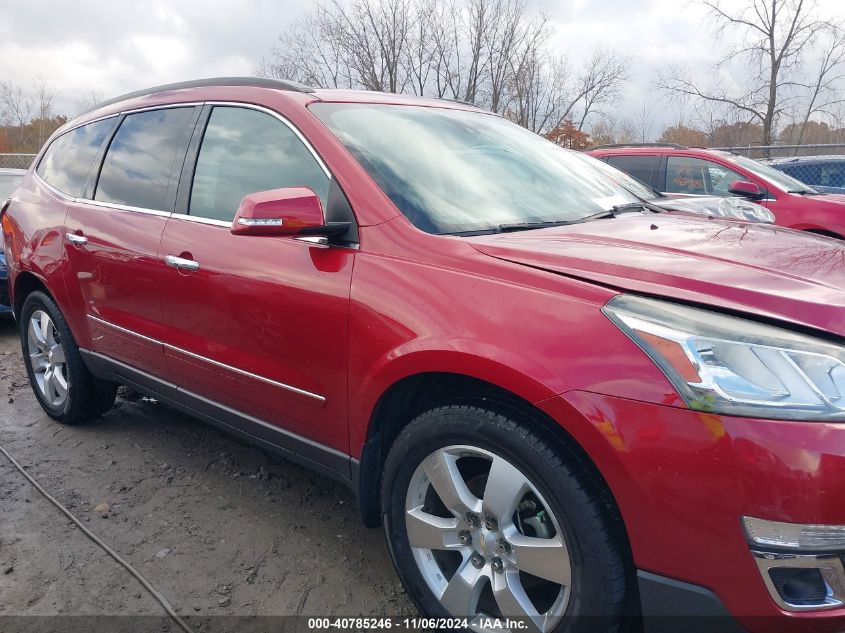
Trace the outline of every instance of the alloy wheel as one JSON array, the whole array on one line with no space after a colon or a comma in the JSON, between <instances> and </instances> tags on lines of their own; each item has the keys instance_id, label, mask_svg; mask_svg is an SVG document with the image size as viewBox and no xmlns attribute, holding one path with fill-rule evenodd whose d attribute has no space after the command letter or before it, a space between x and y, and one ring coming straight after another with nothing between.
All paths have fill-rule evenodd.
<instances>
[{"instance_id":1,"label":"alloy wheel","mask_svg":"<svg viewBox=\"0 0 845 633\"><path fill-rule=\"evenodd\" d=\"M473 629L484 629L482 623L491 617L522 618L535 630L549 631L559 623L565 612L571 594L572 572L569 554L560 524L536 487L527 476L503 457L476 447L455 445L437 449L421 462L411 479L406 500L405 519L407 534L417 566L429 589L452 616L469 618Z\"/></svg>"},{"instance_id":2,"label":"alloy wheel","mask_svg":"<svg viewBox=\"0 0 845 633\"><path fill-rule=\"evenodd\" d=\"M28 359L35 381L42 396L53 407L61 407L67 399L68 389L66 361L63 347L55 325L48 313L42 310L35 310L30 317L27 330L28 352Z\"/></svg>"}]
</instances>

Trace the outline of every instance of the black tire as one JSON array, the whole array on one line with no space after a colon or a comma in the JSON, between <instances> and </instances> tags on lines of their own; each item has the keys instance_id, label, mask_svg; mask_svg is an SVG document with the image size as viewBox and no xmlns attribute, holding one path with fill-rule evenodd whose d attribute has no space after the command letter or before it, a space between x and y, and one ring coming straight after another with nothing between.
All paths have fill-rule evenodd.
<instances>
[{"instance_id":1,"label":"black tire","mask_svg":"<svg viewBox=\"0 0 845 633\"><path fill-rule=\"evenodd\" d=\"M624 552L627 546L599 491L601 484L585 471L578 456L544 428L539 420L507 407L496 410L483 406L452 405L440 407L421 414L404 429L391 447L386 463L382 486L382 502L384 525L394 565L408 593L422 613L430 617L450 617L426 583L414 558L407 534L405 520L406 496L414 473L423 460L437 449L457 445L466 445L488 451L504 458L524 474L539 491L560 525L570 554L572 581L570 598L563 618L554 631L602 633L616 632L621 629L627 594L632 583L626 568Z\"/></svg>"},{"instance_id":2,"label":"black tire","mask_svg":"<svg viewBox=\"0 0 845 633\"><path fill-rule=\"evenodd\" d=\"M19 326L24 362L32 389L41 406L50 417L64 424L75 424L96 419L114 406L118 386L115 382L101 380L93 376L84 365L79 350L62 312L50 296L40 291L34 291L26 297L22 308ZM30 354L27 328L33 313L38 310L46 312L52 320L64 351L67 385L67 397L61 405L55 406L46 399L37 385L33 369L28 359Z\"/></svg>"}]
</instances>

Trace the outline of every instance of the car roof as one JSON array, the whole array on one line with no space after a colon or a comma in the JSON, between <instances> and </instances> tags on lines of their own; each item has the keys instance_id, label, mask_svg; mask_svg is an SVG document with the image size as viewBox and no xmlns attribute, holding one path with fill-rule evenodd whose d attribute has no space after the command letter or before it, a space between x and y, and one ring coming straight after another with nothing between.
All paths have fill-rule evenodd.
<instances>
[{"instance_id":1,"label":"car roof","mask_svg":"<svg viewBox=\"0 0 845 633\"><path fill-rule=\"evenodd\" d=\"M723 156L727 157L732 155L730 151L699 147L689 147L673 144L634 144L630 145L622 144L617 145L601 146L587 150L590 154L603 155L652 155L659 154L688 155L692 156L705 154L708 155Z\"/></svg>"}]
</instances>

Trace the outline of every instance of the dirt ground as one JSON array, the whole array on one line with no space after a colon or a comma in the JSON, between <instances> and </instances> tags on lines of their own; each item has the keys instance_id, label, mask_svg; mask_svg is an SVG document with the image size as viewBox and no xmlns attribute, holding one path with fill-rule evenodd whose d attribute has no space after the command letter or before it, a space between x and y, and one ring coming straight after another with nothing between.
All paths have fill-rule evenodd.
<instances>
[{"instance_id":1,"label":"dirt ground","mask_svg":"<svg viewBox=\"0 0 845 633\"><path fill-rule=\"evenodd\" d=\"M382 532L361 527L351 493L339 484L237 440L154 401L122 391L117 406L97 423L69 428L52 421L41 411L27 383L14 323L0 321L0 442L41 484L165 595L179 614L201 625L219 615L403 616L416 614L393 569ZM163 615L163 609L137 581L93 543L44 498L0 454L0 630L7 631L18 616ZM71 622L74 618L47 618L53 622ZM171 620L162 629L179 630Z\"/></svg>"}]
</instances>

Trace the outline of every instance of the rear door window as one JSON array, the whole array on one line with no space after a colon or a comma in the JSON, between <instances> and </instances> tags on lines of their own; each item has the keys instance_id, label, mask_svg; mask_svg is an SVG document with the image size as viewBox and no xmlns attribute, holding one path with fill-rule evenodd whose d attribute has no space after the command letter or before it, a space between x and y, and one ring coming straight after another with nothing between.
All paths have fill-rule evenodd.
<instances>
[{"instance_id":1,"label":"rear door window","mask_svg":"<svg viewBox=\"0 0 845 633\"><path fill-rule=\"evenodd\" d=\"M612 166L625 172L644 183L654 186L659 166L659 156L655 155L629 155L625 156L608 156L603 159Z\"/></svg>"},{"instance_id":2,"label":"rear door window","mask_svg":"<svg viewBox=\"0 0 845 633\"><path fill-rule=\"evenodd\" d=\"M293 130L277 118L266 113L252 109L219 105L213 109L206 128L197 160L190 199L189 215L229 222L233 219L243 197L249 194L279 188L301 186L309 187L318 195L326 209L330 179L309 150Z\"/></svg>"},{"instance_id":3,"label":"rear door window","mask_svg":"<svg viewBox=\"0 0 845 633\"><path fill-rule=\"evenodd\" d=\"M194 107L183 107L142 112L126 116L114 137L106 154L97 185L95 199L99 201L147 209L166 210L168 190L176 161L184 157L184 150L194 113Z\"/></svg>"},{"instance_id":4,"label":"rear door window","mask_svg":"<svg viewBox=\"0 0 845 633\"><path fill-rule=\"evenodd\" d=\"M60 136L53 141L39 163L36 172L44 181L59 191L73 197L80 196L92 165L101 147L111 132L118 118L112 117L81 126Z\"/></svg>"}]
</instances>

